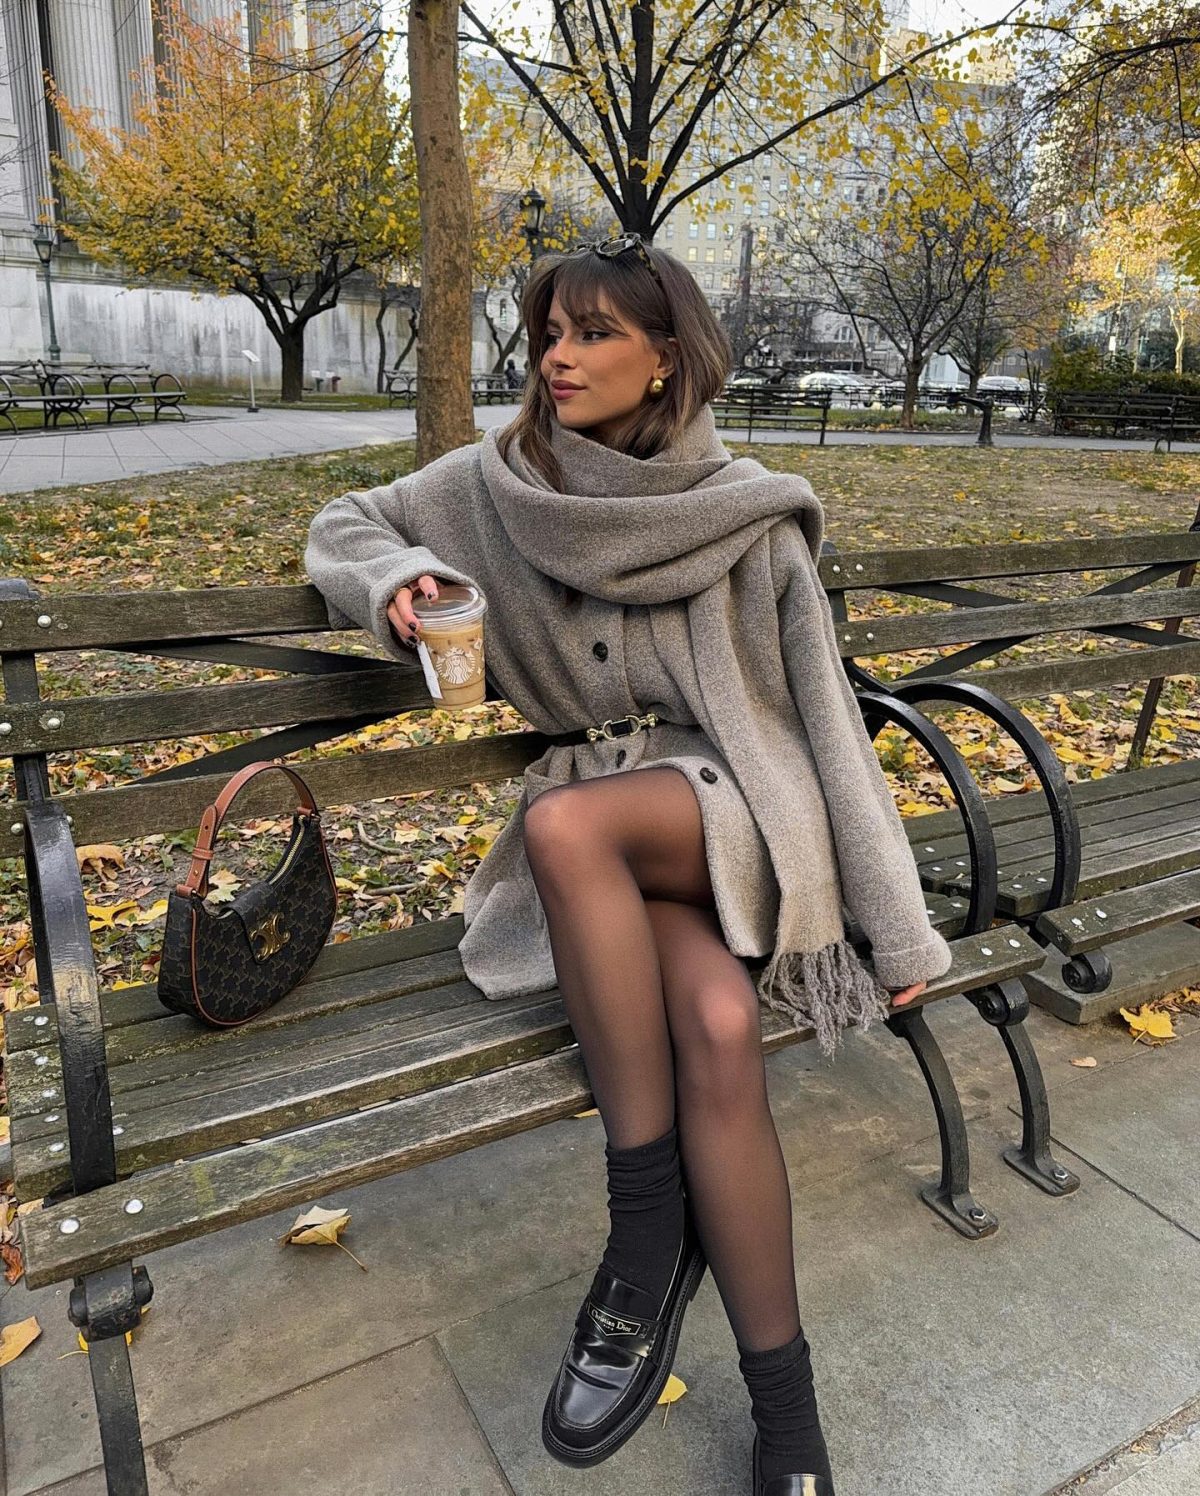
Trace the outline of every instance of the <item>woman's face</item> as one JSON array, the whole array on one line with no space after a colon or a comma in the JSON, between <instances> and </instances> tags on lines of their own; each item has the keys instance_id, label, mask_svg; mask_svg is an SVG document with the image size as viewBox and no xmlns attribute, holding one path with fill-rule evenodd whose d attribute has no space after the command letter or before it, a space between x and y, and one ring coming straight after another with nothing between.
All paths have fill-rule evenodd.
<instances>
[{"instance_id":1,"label":"woman's face","mask_svg":"<svg viewBox=\"0 0 1200 1496\"><path fill-rule=\"evenodd\" d=\"M595 319L584 325L573 324L554 294L547 323L547 345L540 366L560 424L583 433L607 445L618 445L622 430L647 399L649 383L654 377L669 378L675 368L671 348L660 352L639 327L622 319L602 295Z\"/></svg>"}]
</instances>

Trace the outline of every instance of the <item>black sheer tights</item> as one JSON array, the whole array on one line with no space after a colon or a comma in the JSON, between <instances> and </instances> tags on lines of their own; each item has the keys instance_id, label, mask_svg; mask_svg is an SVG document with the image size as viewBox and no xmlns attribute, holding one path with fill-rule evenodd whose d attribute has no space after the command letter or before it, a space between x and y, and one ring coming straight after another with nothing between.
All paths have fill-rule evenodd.
<instances>
[{"instance_id":1,"label":"black sheer tights","mask_svg":"<svg viewBox=\"0 0 1200 1496\"><path fill-rule=\"evenodd\" d=\"M525 849L547 918L558 983L612 1150L636 1150L677 1128L679 1156L700 1239L739 1346L753 1352L782 1346L801 1333L793 1261L791 1202L786 1169L768 1102L757 995L745 966L726 946L713 903L699 806L688 778L674 767L648 768L551 787L526 808Z\"/></svg>"}]
</instances>

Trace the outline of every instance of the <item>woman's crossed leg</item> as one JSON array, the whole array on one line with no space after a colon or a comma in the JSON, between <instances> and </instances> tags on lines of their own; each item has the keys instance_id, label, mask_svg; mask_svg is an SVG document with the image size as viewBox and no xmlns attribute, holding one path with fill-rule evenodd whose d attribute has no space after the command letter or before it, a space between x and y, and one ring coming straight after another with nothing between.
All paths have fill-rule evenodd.
<instances>
[{"instance_id":1,"label":"woman's crossed leg","mask_svg":"<svg viewBox=\"0 0 1200 1496\"><path fill-rule=\"evenodd\" d=\"M668 765L574 782L544 791L525 811L525 848L546 915L558 982L611 1147L628 1150L658 1138L676 1123L681 1160L702 1245L740 1345L775 1347L797 1334L799 1323L792 1252L791 1201L786 1169L768 1103L757 994L744 964L727 949L715 910L699 805L685 773Z\"/></svg>"}]
</instances>

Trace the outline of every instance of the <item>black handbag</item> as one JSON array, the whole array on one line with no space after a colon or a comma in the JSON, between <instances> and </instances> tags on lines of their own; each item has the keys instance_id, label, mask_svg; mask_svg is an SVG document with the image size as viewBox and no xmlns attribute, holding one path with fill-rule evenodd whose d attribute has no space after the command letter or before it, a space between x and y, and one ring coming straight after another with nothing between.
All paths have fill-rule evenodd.
<instances>
[{"instance_id":1,"label":"black handbag","mask_svg":"<svg viewBox=\"0 0 1200 1496\"><path fill-rule=\"evenodd\" d=\"M203 813L187 877L170 893L157 988L159 1000L173 1012L190 1014L214 1028L242 1025L284 997L309 970L324 945L336 913L336 886L321 828L319 810L309 787L297 772L277 759L252 762L236 772ZM250 778L272 767L291 777L298 797L289 841L279 862L266 879L252 883L221 910L205 904L214 841L232 800Z\"/></svg>"}]
</instances>

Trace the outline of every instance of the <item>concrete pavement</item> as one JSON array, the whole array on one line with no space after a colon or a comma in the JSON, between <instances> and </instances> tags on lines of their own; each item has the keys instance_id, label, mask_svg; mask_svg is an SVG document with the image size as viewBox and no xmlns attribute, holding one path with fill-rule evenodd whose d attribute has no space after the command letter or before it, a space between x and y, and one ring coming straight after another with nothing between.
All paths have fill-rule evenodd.
<instances>
[{"instance_id":1,"label":"concrete pavement","mask_svg":"<svg viewBox=\"0 0 1200 1496\"><path fill-rule=\"evenodd\" d=\"M241 407L198 407L187 420L49 432L0 437L0 493L16 493L68 484L116 481L134 476L281 457L305 455L412 439L415 434L415 415L411 410L325 411L317 409L261 409L253 415ZM965 419L963 433L912 434L899 432L828 431L827 445L973 445L977 422ZM999 446L1147 451L1152 443L1099 438L1004 435L997 436ZM517 406L476 406L476 424L484 429L511 421ZM816 442L816 433L754 430L754 442ZM745 431L735 427L722 433L730 441L745 440ZM1180 443L1175 451L1200 453L1200 445Z\"/></svg>"},{"instance_id":2,"label":"concrete pavement","mask_svg":"<svg viewBox=\"0 0 1200 1496\"><path fill-rule=\"evenodd\" d=\"M1000 1216L1000 1232L978 1244L961 1239L918 1200L918 1187L937 1172L937 1128L911 1053L886 1030L852 1035L832 1067L807 1044L767 1056L771 1101L792 1183L796 1274L840 1496L1102 1496L1193 1496L1200 1487L1200 1181L1194 1160L1200 1026L1162 1050L1139 1046L1112 1020L1074 1028L1035 1008L1028 1019L1049 1083L1057 1156L1083 1178L1079 1192L1059 1200L1042 1195L1002 1163L999 1149L1020 1133L1015 1087L999 1040L965 1001L929 1010L970 1117L976 1197ZM554 1496L579 1489L595 1496L748 1496L752 1424L732 1333L710 1274L689 1309L674 1368L689 1392L602 1465L576 1473L556 1463L540 1444L540 1410L607 1234L602 1122L596 1116L563 1121L319 1201L351 1209L347 1244L369 1271L335 1249L278 1247L298 1208L155 1254L147 1260L156 1295L133 1349L154 1494L286 1496L315 1484L364 1496ZM66 1317L67 1285L32 1293L19 1283L0 1300L0 1323L38 1314L43 1337L2 1374L8 1496L100 1496L104 1489L88 1369ZM1069 1064L1084 1054L1098 1059L1094 1070Z\"/></svg>"}]
</instances>

